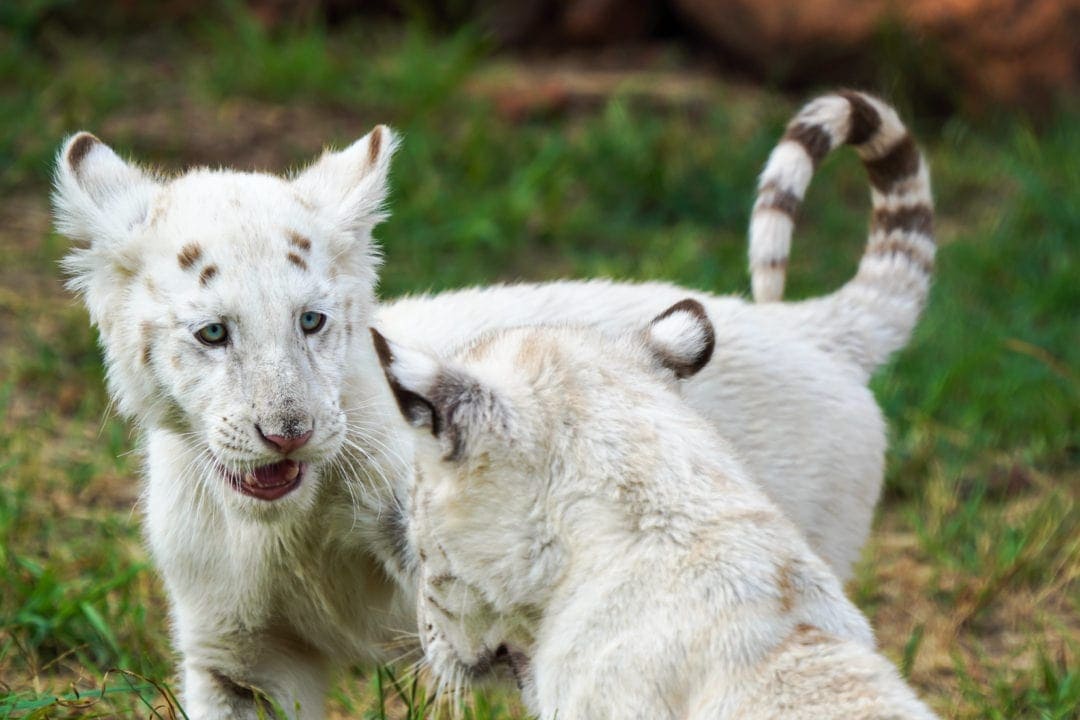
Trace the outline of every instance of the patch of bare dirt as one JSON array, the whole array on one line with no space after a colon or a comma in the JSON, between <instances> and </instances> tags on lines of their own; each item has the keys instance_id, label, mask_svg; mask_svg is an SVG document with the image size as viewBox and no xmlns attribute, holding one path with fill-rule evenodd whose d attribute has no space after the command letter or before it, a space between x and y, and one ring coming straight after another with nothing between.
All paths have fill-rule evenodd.
<instances>
[{"instance_id":1,"label":"patch of bare dirt","mask_svg":"<svg viewBox=\"0 0 1080 720\"><path fill-rule=\"evenodd\" d=\"M1080 637L1080 623L1075 596L1080 587L1080 569L1075 563L1080 538L1074 538L1061 558L1048 561L1038 582L1025 582L1011 576L998 583L991 577L976 577L926 557L908 523L899 513L886 511L871 540L869 554L873 577L872 620L881 648L898 663L912 638L919 635L908 679L941 711L952 717L965 704L957 678L958 668L979 687L990 688L995 680L1034 670L1040 655L1067 659L1075 667L1076 640ZM1048 494L1035 491L1008 503L1007 512L1054 500ZM973 608L971 599L987 589L993 593L983 607Z\"/></svg>"}]
</instances>

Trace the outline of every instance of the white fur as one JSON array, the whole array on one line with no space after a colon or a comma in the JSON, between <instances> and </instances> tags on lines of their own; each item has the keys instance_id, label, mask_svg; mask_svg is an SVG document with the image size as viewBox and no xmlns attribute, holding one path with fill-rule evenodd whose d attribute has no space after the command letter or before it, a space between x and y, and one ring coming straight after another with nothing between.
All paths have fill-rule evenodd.
<instances>
[{"instance_id":1,"label":"white fur","mask_svg":"<svg viewBox=\"0 0 1080 720\"><path fill-rule=\"evenodd\" d=\"M759 242L750 247L750 264L759 268L752 279L753 287L753 296L760 302L778 301L782 298L786 279L786 268L773 265L777 261L786 261L790 254L791 244L791 237L794 221L790 216L777 210L763 209L752 214L749 231L751 236L760 238Z\"/></svg>"},{"instance_id":2,"label":"white fur","mask_svg":"<svg viewBox=\"0 0 1080 720\"><path fill-rule=\"evenodd\" d=\"M798 121L819 126L827 132L831 139L831 144L835 146L843 142L848 133L850 125L850 117L848 113L848 103L844 98L834 95L825 95L812 100L802 107L798 114ZM881 102L876 105L887 107Z\"/></svg>"},{"instance_id":3,"label":"white fur","mask_svg":"<svg viewBox=\"0 0 1080 720\"><path fill-rule=\"evenodd\" d=\"M386 659L383 647L411 625L410 577L398 574L388 525L398 512L396 495L408 471L409 441L392 430L393 408L368 336L378 262L369 231L380 218L393 137L383 128L380 154L368 163L370 135L340 153L330 153L292 180L226 171L196 170L172 180L158 179L128 165L95 139L77 135L65 145L58 162L55 197L58 228L83 244L68 257L68 267L101 333L110 388L122 412L141 426L147 456L144 506L147 540L170 596L176 645L182 655L184 705L191 718L257 717L257 707L244 688L260 688L295 717L320 718L331 668L362 659ZM237 493L218 467L240 473L281 460L284 455L259 437L258 425L266 435L286 434L291 426L314 429L310 441L287 456L306 465L300 486L271 502ZM199 327L224 322L231 336L227 347L206 347L194 337ZM305 336L297 320L307 310L327 315L321 331ZM185 269L180 256L196 242L199 259ZM92 142L91 150L73 165L71 148ZM201 271L212 264L217 272L203 284ZM287 257L293 252L306 270Z\"/></svg>"},{"instance_id":4,"label":"white fur","mask_svg":"<svg viewBox=\"0 0 1080 720\"><path fill-rule=\"evenodd\" d=\"M802 198L812 178L814 168L812 160L802 145L789 140L779 142L770 155L761 176L775 178L778 186L790 189Z\"/></svg>"},{"instance_id":5,"label":"white fur","mask_svg":"<svg viewBox=\"0 0 1080 720\"><path fill-rule=\"evenodd\" d=\"M775 718L934 717L876 651L867 621L844 596L839 581L807 545L801 534L753 482L709 424L686 407L648 356L670 357L671 346L634 342L635 334L614 341L594 331L564 327L509 330L455 356L413 388L388 369L388 376L408 392L428 388L442 427L419 429L411 534L420 562L419 620L427 659L443 689L486 676L504 655L515 668L530 709L542 719ZM449 459L438 437L453 434L464 448ZM694 333L684 333L683 355L696 352Z\"/></svg>"},{"instance_id":6,"label":"white fur","mask_svg":"<svg viewBox=\"0 0 1080 720\"><path fill-rule=\"evenodd\" d=\"M795 142L782 140L771 153L759 178L758 191L750 221L749 235L752 240L749 247L749 260L753 297L759 302L769 302L782 300L786 276L786 263L790 253L794 219L789 213L773 206L777 197L785 192L801 203L813 173L813 161L803 146ZM832 143L836 141L836 132L831 132ZM804 116L809 108L804 108L799 117ZM812 114L816 117L820 112L816 108Z\"/></svg>"},{"instance_id":7,"label":"white fur","mask_svg":"<svg viewBox=\"0 0 1080 720\"><path fill-rule=\"evenodd\" d=\"M378 308L377 327L387 336L434 354L446 354L492 328L526 325L540 320L586 324L615 335L635 330L644 318L655 316L687 295L703 303L715 328L716 347L709 365L682 384L683 397L730 441L752 475L807 536L811 544L841 578L849 578L869 531L882 480L886 437L883 417L866 383L869 372L850 360L845 352L844 317L827 298L811 311L796 303L753 304L737 298L713 296L662 283L627 284L602 281L566 281L554 283L499 286L402 299Z\"/></svg>"},{"instance_id":8,"label":"white fur","mask_svg":"<svg viewBox=\"0 0 1080 720\"><path fill-rule=\"evenodd\" d=\"M414 575L401 543L400 517L411 473L412 438L401 429L366 328L373 320L410 345L440 350L467 343L491 329L538 322L585 321L616 335L688 294L672 285L573 282L494 288L400 301L376 310L373 291L380 259L369 233L383 217L387 175L395 137L385 128L342 151L328 153L293 179L200 168L175 178L159 177L124 161L92 136L74 136L58 155L54 201L57 227L77 244L64 263L101 336L110 392L121 412L138 426L147 458L143 509L147 540L169 595L176 646L182 657L183 701L191 718L256 717L257 705L241 690L256 686L296 717L321 717L323 693L333 668L367 659L386 660L404 653L390 641L413 628ZM903 327L884 327L859 298L764 306L698 293L717 329L713 361L682 387L687 399L732 440L736 451L840 574L846 576L865 539L882 475L884 424L865 382L873 368L908 337ZM240 475L284 457L260 438L257 423L268 436L310 428L311 440L288 457L306 464L300 487L275 501L260 500L237 492L218 466ZM209 348L194 338L199 329L217 321L227 325L232 344ZM311 336L299 331L298 317L307 310L327 315L326 326ZM179 256L194 243L199 260L184 268ZM874 303L885 302L864 283L861 290ZM295 235L311 243L306 251L289 240ZM217 272L204 283L199 279L210 265ZM301 254L306 271L287 258Z\"/></svg>"}]
</instances>

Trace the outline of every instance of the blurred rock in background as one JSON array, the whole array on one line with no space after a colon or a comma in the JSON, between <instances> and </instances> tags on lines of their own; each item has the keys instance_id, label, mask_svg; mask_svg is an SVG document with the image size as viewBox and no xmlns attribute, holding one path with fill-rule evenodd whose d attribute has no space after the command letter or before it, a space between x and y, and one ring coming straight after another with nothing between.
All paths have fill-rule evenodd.
<instances>
[{"instance_id":1,"label":"blurred rock in background","mask_svg":"<svg viewBox=\"0 0 1080 720\"><path fill-rule=\"evenodd\" d=\"M810 82L845 74L843 66L828 65L845 61L857 63L873 54L887 28L899 29L929 42L945 56L960 91L969 100L1023 105L1042 104L1056 92L1074 90L1080 80L1080 0L671 0L683 18L719 48L738 57L763 76L785 81Z\"/></svg>"},{"instance_id":2,"label":"blurred rock in background","mask_svg":"<svg viewBox=\"0 0 1080 720\"><path fill-rule=\"evenodd\" d=\"M1080 0L666 0L623 2L616 0L502 0L489 4L485 17L499 38L510 45L525 43L605 43L649 39L659 32L686 34L759 79L786 85L829 82L865 82L870 74L868 66L890 59L911 63L906 72L935 74L937 83L950 84L967 103L1041 106L1057 93L1075 91L1080 81ZM909 57L896 57L896 35L906 37ZM920 49L930 64L943 64L945 69L918 67Z\"/></svg>"},{"instance_id":3,"label":"blurred rock in background","mask_svg":"<svg viewBox=\"0 0 1080 720\"><path fill-rule=\"evenodd\" d=\"M246 0L247 7L268 29L315 21L331 25L358 18L405 18L440 31L451 31L466 24L483 29L502 51L557 55L569 50L594 52L609 59L635 57L625 48L649 46L658 42L679 44L721 70L754 81L806 92L811 86L847 84L879 90L902 103L906 99L976 112L1000 105L1022 108L1036 115L1061 95L1075 95L1080 87L1080 0ZM46 19L59 21L80 34L121 28L140 29L152 23L198 22L208 9L198 0L164 0L158 4L130 0L44 0L28 4L0 2L0 22L28 35Z\"/></svg>"},{"instance_id":4,"label":"blurred rock in background","mask_svg":"<svg viewBox=\"0 0 1080 720\"><path fill-rule=\"evenodd\" d=\"M388 12L423 17L446 28L472 21L488 30L502 49L591 48L664 39L688 41L719 60L725 67L755 79L794 89L816 84L892 85L884 90L917 96L947 97L973 111L1000 104L1038 111L1059 95L1075 93L1080 84L1080 0L487 0L380 0L374 3L357 0L250 0L250 4L266 19L295 17L297 6L312 10L318 6L333 20L355 13Z\"/></svg>"}]
</instances>

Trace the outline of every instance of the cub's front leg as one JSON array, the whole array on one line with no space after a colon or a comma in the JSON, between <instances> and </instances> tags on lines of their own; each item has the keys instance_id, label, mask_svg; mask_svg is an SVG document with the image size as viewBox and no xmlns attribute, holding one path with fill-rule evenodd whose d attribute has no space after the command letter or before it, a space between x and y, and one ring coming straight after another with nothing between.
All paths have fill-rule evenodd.
<instances>
[{"instance_id":1,"label":"cub's front leg","mask_svg":"<svg viewBox=\"0 0 1080 720\"><path fill-rule=\"evenodd\" d=\"M191 720L254 720L258 718L288 718L292 720L313 720L324 716L325 695L328 689L329 667L324 658L298 643L267 634L211 638L205 637L194 627L179 627L179 644L183 657L182 663L183 685L181 699L183 710Z\"/></svg>"},{"instance_id":2,"label":"cub's front leg","mask_svg":"<svg viewBox=\"0 0 1080 720\"><path fill-rule=\"evenodd\" d=\"M281 596L285 584L298 581L281 570L282 561L272 553L282 547L279 529L263 523L239 521L225 512L204 489L187 487L172 474L168 453L159 453L163 443L151 436L150 481L146 502L147 540L169 594L175 646L181 655L181 703L190 720L244 719L285 717L302 719L322 717L330 669L324 653L299 636L280 608L290 606ZM290 557L284 561L287 567L300 562Z\"/></svg>"}]
</instances>

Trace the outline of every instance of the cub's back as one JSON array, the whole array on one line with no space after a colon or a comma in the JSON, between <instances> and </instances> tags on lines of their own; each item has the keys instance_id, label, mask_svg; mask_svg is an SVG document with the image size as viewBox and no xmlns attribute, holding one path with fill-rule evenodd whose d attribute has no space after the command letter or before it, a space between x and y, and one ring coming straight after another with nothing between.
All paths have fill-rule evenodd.
<instances>
[{"instance_id":1,"label":"cub's back","mask_svg":"<svg viewBox=\"0 0 1080 720\"><path fill-rule=\"evenodd\" d=\"M682 382L682 397L732 444L740 458L842 580L849 577L869 531L883 471L886 423L858 368L826 352L786 324L782 313L732 297L693 292L665 283L622 283L594 280L472 288L437 295L402 298L378 308L376 324L387 336L438 355L448 355L480 334L523 325L568 323L590 326L610 337L639 329L642 318L653 317L681 299L692 297L705 307L717 337L713 357L698 374Z\"/></svg>"}]
</instances>

